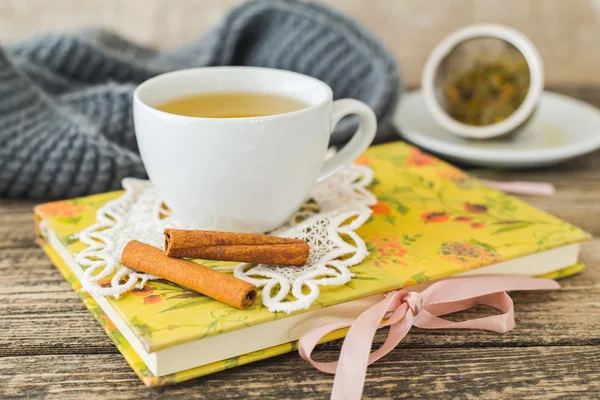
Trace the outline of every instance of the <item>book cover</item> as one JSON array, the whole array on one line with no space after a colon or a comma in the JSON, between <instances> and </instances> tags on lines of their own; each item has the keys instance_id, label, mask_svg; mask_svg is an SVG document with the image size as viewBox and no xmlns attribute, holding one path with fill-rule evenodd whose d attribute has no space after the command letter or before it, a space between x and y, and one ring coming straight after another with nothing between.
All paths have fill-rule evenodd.
<instances>
[{"instance_id":1,"label":"book cover","mask_svg":"<svg viewBox=\"0 0 600 400\"><path fill-rule=\"evenodd\" d=\"M356 161L374 169L375 179L370 189L378 200L371 217L357 232L367 243L370 254L362 263L351 268L355 277L344 286L322 287L320 296L310 309L325 307L502 262L588 239L588 235L578 228L535 208L516 198L486 187L460 170L405 143L397 142L371 148ZM248 310L238 310L166 281L152 281L118 299L109 299L112 306L140 340L148 352L285 317L286 313L271 313L259 301ZM130 364L146 384L155 385L180 381L294 350L294 344L286 344L163 377L154 377L89 295L81 292L77 282L66 266L47 244L42 245L67 280L71 283ZM101 205L120 196L122 192L112 192L88 197L44 204L36 207L36 220L58 236L71 254L81 251L84 245L77 240L77 233L95 222L95 212ZM555 278L579 272L584 265L578 264L550 275Z\"/></svg>"}]
</instances>

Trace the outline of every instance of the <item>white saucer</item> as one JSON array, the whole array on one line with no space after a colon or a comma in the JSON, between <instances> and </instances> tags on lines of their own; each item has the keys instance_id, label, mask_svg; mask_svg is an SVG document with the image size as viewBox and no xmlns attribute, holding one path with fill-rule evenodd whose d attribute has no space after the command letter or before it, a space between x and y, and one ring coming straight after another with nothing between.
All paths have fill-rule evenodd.
<instances>
[{"instance_id":1,"label":"white saucer","mask_svg":"<svg viewBox=\"0 0 600 400\"><path fill-rule=\"evenodd\" d=\"M507 168L535 167L553 164L600 149L600 110L583 102L570 97L546 91L542 96L533 121L522 131L511 138L480 141L463 139L448 132L438 125L431 116L420 91L413 91L403 95L393 120L395 126L407 140L430 151L460 162L479 166Z\"/></svg>"}]
</instances>

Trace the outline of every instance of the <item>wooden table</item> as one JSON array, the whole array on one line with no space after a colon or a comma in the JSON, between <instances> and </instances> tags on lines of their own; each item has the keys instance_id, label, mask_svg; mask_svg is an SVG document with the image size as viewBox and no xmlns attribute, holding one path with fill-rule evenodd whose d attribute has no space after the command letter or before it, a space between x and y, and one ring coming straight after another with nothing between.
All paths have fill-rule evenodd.
<instances>
[{"instance_id":1,"label":"wooden table","mask_svg":"<svg viewBox=\"0 0 600 400\"><path fill-rule=\"evenodd\" d=\"M332 377L315 370L293 353L168 387L145 388L69 286L34 242L32 209L33 201L0 200L0 398L96 398L119 399L174 398L326 398L330 393ZM502 398L533 397L539 398L600 397L600 238L584 244L581 258L589 267L582 274L562 281L563 289L559 292L515 293L517 328L503 335L478 331L426 331L414 329L394 351L369 369L364 398L411 398L416 397L461 398L475 397ZM600 151L556 167L517 172L497 172L493 178L551 181L558 187L557 196L550 198L526 198L529 202L585 229L593 235L600 235ZM562 87L558 90L600 106L600 89ZM317 359L334 359L340 348L340 340L319 347ZM374 340L381 345L385 335L381 331ZM475 310L469 316L482 312Z\"/></svg>"}]
</instances>

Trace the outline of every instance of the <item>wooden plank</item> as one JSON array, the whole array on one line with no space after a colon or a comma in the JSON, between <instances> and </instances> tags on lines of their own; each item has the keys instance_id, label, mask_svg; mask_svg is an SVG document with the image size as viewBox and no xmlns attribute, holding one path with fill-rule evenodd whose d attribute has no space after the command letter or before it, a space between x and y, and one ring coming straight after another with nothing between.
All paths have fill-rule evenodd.
<instances>
[{"instance_id":1,"label":"wooden plank","mask_svg":"<svg viewBox=\"0 0 600 400\"><path fill-rule=\"evenodd\" d=\"M565 288L580 288L584 291L591 287L598 288L600 287L600 238L595 238L587 242L581 244L580 256L580 260L585 263L586 269L581 273L572 277L566 278L560 281L561 285Z\"/></svg>"},{"instance_id":2,"label":"wooden plank","mask_svg":"<svg viewBox=\"0 0 600 400\"><path fill-rule=\"evenodd\" d=\"M0 225L0 250L10 248L27 248L31 249L38 247L35 241L35 236L33 224L33 219L26 221L26 223L20 224Z\"/></svg>"},{"instance_id":3,"label":"wooden plank","mask_svg":"<svg viewBox=\"0 0 600 400\"><path fill-rule=\"evenodd\" d=\"M592 85L562 85L558 86L551 86L546 89L567 95L581 100L591 104L597 107L600 107L600 90L598 86Z\"/></svg>"},{"instance_id":4,"label":"wooden plank","mask_svg":"<svg viewBox=\"0 0 600 400\"><path fill-rule=\"evenodd\" d=\"M0 274L3 278L0 282L0 356L44 354L97 353L112 353L117 351L67 283L55 269L40 249L5 249L0 256ZM518 326L516 330L504 336L483 332L469 332L413 331L401 347L434 347L503 346L539 345L546 343L556 345L597 343L600 339L600 318L596 318L600 296L600 239L595 239L582 246L582 259L589 267L580 275L562 280L564 290L560 293L523 293L513 294L516 305ZM482 312L470 312L465 317L482 316ZM385 335L380 332L376 342L381 342Z\"/></svg>"},{"instance_id":5,"label":"wooden plank","mask_svg":"<svg viewBox=\"0 0 600 400\"><path fill-rule=\"evenodd\" d=\"M0 282L0 294L7 295L11 293L37 293L61 291L66 292L71 291L70 287L59 272L55 268L40 248L37 246L33 248L12 248L0 250L0 273L3 278Z\"/></svg>"},{"instance_id":6,"label":"wooden plank","mask_svg":"<svg viewBox=\"0 0 600 400\"><path fill-rule=\"evenodd\" d=\"M42 200L20 199L10 199L4 198L0 200L0 209L2 214L7 213L11 210L23 210L28 209L31 211L36 204L44 203L46 201Z\"/></svg>"},{"instance_id":7,"label":"wooden plank","mask_svg":"<svg viewBox=\"0 0 600 400\"><path fill-rule=\"evenodd\" d=\"M514 347L548 345L586 345L600 343L600 319L597 314L600 303L600 287L567 286L559 292L521 292L512 294L515 303L517 328L504 335L482 331L462 331L424 330L414 329L400 347L405 348L446 348L451 347L462 348L491 346ZM110 353L117 352L75 294L66 287L64 291L39 291L14 292L0 296L0 356L15 356L41 354ZM482 308L463 313L460 318L474 318L489 315L490 311ZM377 335L376 343L382 343L386 334L384 330ZM339 349L340 341L327 345Z\"/></svg>"},{"instance_id":8,"label":"wooden plank","mask_svg":"<svg viewBox=\"0 0 600 400\"><path fill-rule=\"evenodd\" d=\"M7 200L0 200L0 249L14 247L35 247L34 237L33 218L32 210L34 202L28 201Z\"/></svg>"},{"instance_id":9,"label":"wooden plank","mask_svg":"<svg viewBox=\"0 0 600 400\"><path fill-rule=\"evenodd\" d=\"M397 349L369 369L363 398L508 398L523 397L546 399L587 396L594 398L600 388L600 375L597 368L600 363L600 349L596 346L534 347L514 349L496 348L438 349ZM237 368L181 384L157 388L145 388L119 355L84 355L5 357L0 364L0 398L82 399L90 397L104 399L157 398L250 398L271 399L294 398L327 398L331 390L332 376L316 371L295 354L288 354L276 358ZM319 359L333 360L337 355L335 351L320 351Z\"/></svg>"}]
</instances>

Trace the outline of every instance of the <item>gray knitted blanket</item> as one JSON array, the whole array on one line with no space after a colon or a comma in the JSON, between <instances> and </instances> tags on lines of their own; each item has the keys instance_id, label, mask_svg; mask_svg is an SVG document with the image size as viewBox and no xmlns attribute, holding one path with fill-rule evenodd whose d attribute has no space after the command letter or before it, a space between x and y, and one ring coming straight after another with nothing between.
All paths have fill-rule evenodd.
<instances>
[{"instance_id":1,"label":"gray knitted blanket","mask_svg":"<svg viewBox=\"0 0 600 400\"><path fill-rule=\"evenodd\" d=\"M393 58L380 42L354 22L339 14L318 5L289 0L257 0L244 3L231 11L219 26L200 39L175 50L161 51L137 45L106 31L97 30L74 34L52 34L34 37L0 48L0 197L58 198L73 197L119 189L123 177L146 177L138 151L134 133L131 100L136 85L153 76L167 71L198 66L247 65L270 67L296 71L319 78L333 87L335 98L353 97L362 100L373 108L381 125L389 121L398 97L399 73ZM334 144L344 143L354 131L356 122L349 118L340 124L331 139Z\"/></svg>"}]
</instances>

